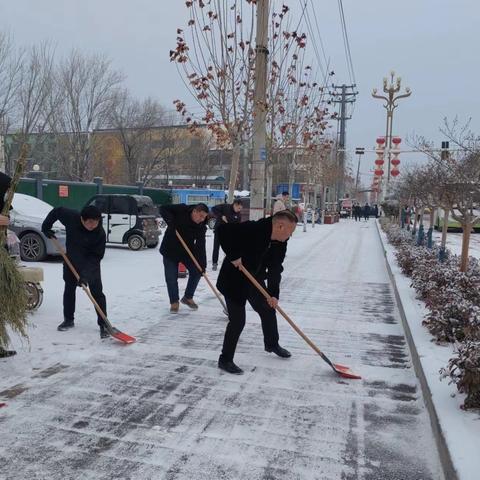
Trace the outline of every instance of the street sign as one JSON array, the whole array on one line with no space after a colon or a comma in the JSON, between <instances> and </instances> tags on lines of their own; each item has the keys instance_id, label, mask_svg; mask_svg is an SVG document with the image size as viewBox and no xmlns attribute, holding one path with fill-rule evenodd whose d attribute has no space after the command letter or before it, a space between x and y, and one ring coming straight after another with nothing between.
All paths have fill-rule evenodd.
<instances>
[{"instance_id":1,"label":"street sign","mask_svg":"<svg viewBox=\"0 0 480 480\"><path fill-rule=\"evenodd\" d=\"M363 147L356 147L355 152L355 153L359 155L363 155L365 152L365 148Z\"/></svg>"}]
</instances>

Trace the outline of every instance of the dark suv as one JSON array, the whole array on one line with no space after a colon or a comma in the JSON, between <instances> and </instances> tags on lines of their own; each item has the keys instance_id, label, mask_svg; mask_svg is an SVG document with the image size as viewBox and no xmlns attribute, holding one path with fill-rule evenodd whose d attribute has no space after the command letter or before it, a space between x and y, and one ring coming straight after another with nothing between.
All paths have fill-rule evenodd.
<instances>
[{"instance_id":1,"label":"dark suv","mask_svg":"<svg viewBox=\"0 0 480 480\"><path fill-rule=\"evenodd\" d=\"M107 238L107 243L128 244L129 248L133 250L138 250L144 247L153 248L158 245L160 232L157 225L156 218L158 215L157 208L155 207L151 198L147 196L120 194L98 194L91 198L86 205L94 205L99 208L102 213L103 225Z\"/></svg>"}]
</instances>

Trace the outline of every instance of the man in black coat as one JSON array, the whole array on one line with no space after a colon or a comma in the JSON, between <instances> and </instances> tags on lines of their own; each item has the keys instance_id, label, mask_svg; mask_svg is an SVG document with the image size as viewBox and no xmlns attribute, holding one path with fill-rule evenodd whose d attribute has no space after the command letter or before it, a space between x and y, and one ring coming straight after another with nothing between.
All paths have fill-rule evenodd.
<instances>
[{"instance_id":1,"label":"man in black coat","mask_svg":"<svg viewBox=\"0 0 480 480\"><path fill-rule=\"evenodd\" d=\"M77 271L80 277L78 282L66 263L63 266L63 277L65 284L63 302L64 321L56 328L60 331L64 331L74 327L75 299L77 286L88 285L92 295L106 315L106 299L103 293L100 264L105 252L106 236L101 222L102 216L100 210L96 207L92 205L83 208L81 212L63 207L56 207L48 215L42 225L42 232L49 238L54 237L53 224L59 220L66 228L66 252L69 259ZM103 320L99 314L96 320L100 328L100 337L104 338L109 336Z\"/></svg>"},{"instance_id":2,"label":"man in black coat","mask_svg":"<svg viewBox=\"0 0 480 480\"><path fill-rule=\"evenodd\" d=\"M283 269L282 264L286 254L287 242L297 225L297 218L291 211L283 210L268 218L236 224L224 224L219 229L220 244L226 255L221 268L216 285L225 297L229 318L229 322L226 329L222 351L218 363L219 368L233 374L242 374L243 372L233 361L237 343L245 324L245 308L247 300L261 318L265 350L284 358L291 357L290 353L279 345L279 338L275 308L278 303L280 282ZM243 265L269 292L271 300L267 301L240 270L238 265Z\"/></svg>"},{"instance_id":3,"label":"man in black coat","mask_svg":"<svg viewBox=\"0 0 480 480\"><path fill-rule=\"evenodd\" d=\"M243 207L241 199L237 199L231 204L228 203L212 206L212 212L215 216L217 220L216 221L214 231L214 243L212 257L212 270L217 270L220 242L219 244L218 230L221 225L225 223L240 223L241 219L241 211Z\"/></svg>"},{"instance_id":4,"label":"man in black coat","mask_svg":"<svg viewBox=\"0 0 480 480\"><path fill-rule=\"evenodd\" d=\"M189 271L189 276L185 292L181 302L193 310L198 310L198 305L194 302L193 297L201 276L197 268L176 236L177 230L204 271L206 267L206 251L205 247L206 223L209 210L205 204L200 203L196 205L177 204L173 205L164 205L160 207L160 213L167 224L167 226L160 249L163 259L166 283L170 301L170 313L177 313L179 309L178 264L183 263Z\"/></svg>"}]
</instances>

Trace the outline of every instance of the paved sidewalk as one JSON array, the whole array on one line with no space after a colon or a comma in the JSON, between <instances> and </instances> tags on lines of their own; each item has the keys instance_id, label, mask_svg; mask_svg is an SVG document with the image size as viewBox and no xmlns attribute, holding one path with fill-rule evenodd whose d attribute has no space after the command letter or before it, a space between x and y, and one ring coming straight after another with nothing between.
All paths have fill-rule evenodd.
<instances>
[{"instance_id":1,"label":"paved sidewalk","mask_svg":"<svg viewBox=\"0 0 480 480\"><path fill-rule=\"evenodd\" d=\"M176 317L166 313L165 288L150 289L142 303L134 291L117 299L116 311L144 319L132 333L140 338L137 344L123 348L112 341L81 356L52 357L52 364L29 376L7 376L9 386L0 392L0 400L8 400L8 406L0 410L0 479L86 479L142 479L349 480L442 480L440 464L418 381L414 374L374 222L356 222L348 220L335 225L318 226L304 234L299 228L290 242L279 303L333 361L346 364L364 377L359 381L338 378L284 321L279 317L281 344L292 352L292 358L285 361L263 351L260 324L251 310L237 350L236 362L246 371L244 376L232 376L218 370L216 364L226 323L217 300L203 284L200 292L198 313L183 309ZM144 263L128 263L128 277L145 268ZM139 252L158 262L157 252ZM114 254L126 258L132 252L120 251ZM0 361L0 369L8 368L8 364ZM71 349L80 348L74 341Z\"/></svg>"}]
</instances>

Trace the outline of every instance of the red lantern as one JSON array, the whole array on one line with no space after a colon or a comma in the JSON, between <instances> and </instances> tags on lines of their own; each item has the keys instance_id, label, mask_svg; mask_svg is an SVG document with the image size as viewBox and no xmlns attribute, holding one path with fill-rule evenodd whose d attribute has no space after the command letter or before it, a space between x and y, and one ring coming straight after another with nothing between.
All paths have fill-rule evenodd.
<instances>
[{"instance_id":1,"label":"red lantern","mask_svg":"<svg viewBox=\"0 0 480 480\"><path fill-rule=\"evenodd\" d=\"M376 159L374 163L376 164L374 165L378 165L380 166L384 164L384 160L381 158L377 158L379 159Z\"/></svg>"},{"instance_id":2,"label":"red lantern","mask_svg":"<svg viewBox=\"0 0 480 480\"><path fill-rule=\"evenodd\" d=\"M398 176L400 173L400 172L397 168L393 168L390 173L394 177Z\"/></svg>"},{"instance_id":3,"label":"red lantern","mask_svg":"<svg viewBox=\"0 0 480 480\"><path fill-rule=\"evenodd\" d=\"M399 145L401 142L402 141L401 138L397 137L393 137L392 139L392 143L395 145Z\"/></svg>"},{"instance_id":4,"label":"red lantern","mask_svg":"<svg viewBox=\"0 0 480 480\"><path fill-rule=\"evenodd\" d=\"M380 145L383 145L385 142L385 138L383 137L379 137L376 139L376 143Z\"/></svg>"},{"instance_id":5,"label":"red lantern","mask_svg":"<svg viewBox=\"0 0 480 480\"><path fill-rule=\"evenodd\" d=\"M399 165L400 164L400 160L398 158L394 158L391 160L391 164L395 166L395 167Z\"/></svg>"},{"instance_id":6,"label":"red lantern","mask_svg":"<svg viewBox=\"0 0 480 480\"><path fill-rule=\"evenodd\" d=\"M382 176L384 173L382 169L375 169L374 174L377 176Z\"/></svg>"}]
</instances>

